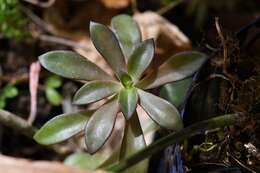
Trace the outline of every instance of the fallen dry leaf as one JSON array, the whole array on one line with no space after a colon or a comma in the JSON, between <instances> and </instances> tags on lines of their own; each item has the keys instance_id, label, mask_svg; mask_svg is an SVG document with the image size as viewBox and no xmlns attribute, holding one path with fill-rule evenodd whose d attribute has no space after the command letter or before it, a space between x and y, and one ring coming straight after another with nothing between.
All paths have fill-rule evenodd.
<instances>
[{"instance_id":1,"label":"fallen dry leaf","mask_svg":"<svg viewBox=\"0 0 260 173\"><path fill-rule=\"evenodd\" d=\"M104 5L105 7L115 9L120 9L128 7L131 1L132 0L100 0Z\"/></svg>"},{"instance_id":2,"label":"fallen dry leaf","mask_svg":"<svg viewBox=\"0 0 260 173\"><path fill-rule=\"evenodd\" d=\"M64 0L56 0L55 4L49 8L44 10L44 20L53 30L55 35L67 38L74 40L77 40L88 33L88 26L90 21L94 21L105 24L109 24L112 17L118 13L118 9L107 8L103 3L98 0L94 0L80 1L64 3ZM102 11L102 16L101 14Z\"/></svg>"},{"instance_id":3,"label":"fallen dry leaf","mask_svg":"<svg viewBox=\"0 0 260 173\"><path fill-rule=\"evenodd\" d=\"M163 62L168 58L173 55L177 53L182 51L189 50L192 48L191 43L188 37L175 25L171 23L167 20L161 16L156 13L147 11L149 12L140 13L134 14L134 18L138 23L140 27L142 34L143 39L154 38L156 43L156 54L153 62L153 66L152 67L160 65Z\"/></svg>"}]
</instances>

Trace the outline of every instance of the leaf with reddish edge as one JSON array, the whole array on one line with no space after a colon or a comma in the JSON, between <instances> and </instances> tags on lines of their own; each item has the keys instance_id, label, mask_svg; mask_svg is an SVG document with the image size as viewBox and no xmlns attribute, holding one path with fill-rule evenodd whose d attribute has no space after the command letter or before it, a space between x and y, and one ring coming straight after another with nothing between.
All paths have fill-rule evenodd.
<instances>
[{"instance_id":1,"label":"leaf with reddish edge","mask_svg":"<svg viewBox=\"0 0 260 173\"><path fill-rule=\"evenodd\" d=\"M78 80L90 81L91 80L115 80L95 64L91 62L82 56L74 52L70 51L59 50L57 51L51 51L44 54L39 57L39 60L42 66L51 72L64 77L73 79Z\"/></svg>"},{"instance_id":2,"label":"leaf with reddish edge","mask_svg":"<svg viewBox=\"0 0 260 173\"><path fill-rule=\"evenodd\" d=\"M38 130L34 136L34 139L39 143L43 145L49 145L61 142L71 137L84 130L85 125L88 120L92 114L94 112L92 111L81 111L79 112L71 113L67 114L63 114L55 117L47 122L44 126L42 126L40 130Z\"/></svg>"},{"instance_id":3,"label":"leaf with reddish edge","mask_svg":"<svg viewBox=\"0 0 260 173\"><path fill-rule=\"evenodd\" d=\"M119 79L121 78L122 73L126 71L126 65L123 53L121 49L118 41L115 35L109 28L104 25L90 21L90 36L92 41L94 45L98 51L105 59L111 67Z\"/></svg>"},{"instance_id":4,"label":"leaf with reddish edge","mask_svg":"<svg viewBox=\"0 0 260 173\"><path fill-rule=\"evenodd\" d=\"M130 56L128 64L128 72L135 82L138 81L141 76L146 69L150 64L153 58L154 54L154 43L153 39L148 39L138 45L138 46L134 51L132 55Z\"/></svg>"},{"instance_id":5,"label":"leaf with reddish edge","mask_svg":"<svg viewBox=\"0 0 260 173\"><path fill-rule=\"evenodd\" d=\"M107 140L111 134L115 123L117 112L118 114L119 108L119 104L117 98L118 97L115 97L107 103L99 108L92 116L89 120L85 128L85 142L87 147L87 151L91 154L93 154L99 150L104 144Z\"/></svg>"},{"instance_id":6,"label":"leaf with reddish edge","mask_svg":"<svg viewBox=\"0 0 260 173\"><path fill-rule=\"evenodd\" d=\"M138 92L140 100L140 104L141 106L153 120L161 126L167 129L177 131L183 128L183 124L181 118L181 117L178 111L172 104L165 100L152 94L151 94L140 89L138 89Z\"/></svg>"},{"instance_id":7,"label":"leaf with reddish edge","mask_svg":"<svg viewBox=\"0 0 260 173\"><path fill-rule=\"evenodd\" d=\"M112 28L116 35L118 39L125 57L126 61L127 61L132 53L136 47L141 41L141 33L137 23L133 20L131 16L123 14L119 15L118 15L112 18L111 24Z\"/></svg>"},{"instance_id":8,"label":"leaf with reddish edge","mask_svg":"<svg viewBox=\"0 0 260 173\"><path fill-rule=\"evenodd\" d=\"M97 81L92 81L87 83L80 88L76 93L73 99L73 103L76 104L80 105L83 104L88 104L93 102L98 101L104 98L112 95L116 93L117 92L119 92L122 87L122 86L119 82L113 81L99 81L95 80Z\"/></svg>"},{"instance_id":9,"label":"leaf with reddish edge","mask_svg":"<svg viewBox=\"0 0 260 173\"><path fill-rule=\"evenodd\" d=\"M157 69L151 73L149 74L136 84L137 87L144 89L149 89L157 87L164 84L184 79L185 78L190 76L196 72L206 61L208 59L206 55L202 53L194 51L189 51L185 52L179 53L170 58Z\"/></svg>"}]
</instances>

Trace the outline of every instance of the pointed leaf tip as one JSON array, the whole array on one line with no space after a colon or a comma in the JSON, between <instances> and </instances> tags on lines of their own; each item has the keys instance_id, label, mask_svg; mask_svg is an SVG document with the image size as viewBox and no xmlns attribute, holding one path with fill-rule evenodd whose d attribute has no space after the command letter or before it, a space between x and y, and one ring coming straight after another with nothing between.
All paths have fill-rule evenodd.
<instances>
[{"instance_id":1,"label":"pointed leaf tip","mask_svg":"<svg viewBox=\"0 0 260 173\"><path fill-rule=\"evenodd\" d=\"M130 75L136 81L140 80L139 79L150 64L153 58L154 54L155 47L153 39L148 39L139 44L135 50L134 50L132 55L130 56L128 64L128 71Z\"/></svg>"},{"instance_id":2,"label":"pointed leaf tip","mask_svg":"<svg viewBox=\"0 0 260 173\"><path fill-rule=\"evenodd\" d=\"M120 14L122 15L118 15L112 18L111 25L120 43L122 50L127 61L132 53L136 47L141 41L141 33L137 23L135 22L131 16L124 14Z\"/></svg>"},{"instance_id":3,"label":"pointed leaf tip","mask_svg":"<svg viewBox=\"0 0 260 173\"><path fill-rule=\"evenodd\" d=\"M118 41L114 33L106 26L95 22L91 22L90 25L90 36L92 41L94 45L98 51L105 59L111 67L119 79L121 72L127 71L126 70L126 66L123 53L121 49Z\"/></svg>"},{"instance_id":4,"label":"pointed leaf tip","mask_svg":"<svg viewBox=\"0 0 260 173\"><path fill-rule=\"evenodd\" d=\"M135 111L137 105L138 97L137 91L136 88L131 88L127 89L122 89L119 94L119 99L120 107L122 111L124 116L125 116L126 120L130 119L133 114Z\"/></svg>"}]
</instances>

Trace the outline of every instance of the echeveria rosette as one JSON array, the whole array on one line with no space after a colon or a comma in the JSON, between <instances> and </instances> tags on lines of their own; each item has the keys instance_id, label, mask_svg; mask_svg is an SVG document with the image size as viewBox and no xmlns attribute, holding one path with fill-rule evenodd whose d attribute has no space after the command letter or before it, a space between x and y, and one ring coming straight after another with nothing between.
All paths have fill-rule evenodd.
<instances>
[{"instance_id":1,"label":"echeveria rosette","mask_svg":"<svg viewBox=\"0 0 260 173\"><path fill-rule=\"evenodd\" d=\"M145 143L137 115L136 110L137 103L141 106L154 121L162 127L171 130L177 131L181 129L183 125L178 111L172 104L165 100L144 90L154 88L172 82L181 80L192 75L207 59L205 55L201 53L193 51L185 52L178 54L170 58L157 69L150 73L144 76L144 72L151 62L154 55L155 46L152 39L142 41L140 30L134 20L129 15L120 15L113 18L111 24L112 30L104 25L93 22L90 23L90 36L93 43L99 53L103 56L114 72L116 77L110 76L96 65L80 55L70 51L52 51L42 55L39 58L41 64L48 70L64 77L87 82L76 93L73 100L74 104L89 104L103 99L108 97L108 101L94 112L85 111L72 114L72 115L60 115L51 120L47 123L35 134L34 138L41 144L50 144L63 141L84 130L87 149L88 153L94 153L101 148L112 132L118 112L122 112L126 120L125 134L124 135L121 157L125 157L140 149L145 146ZM58 119L58 126L54 126ZM85 124L85 131L82 124ZM135 141L139 145L134 145ZM72 120L73 115L76 118Z\"/></svg>"}]
</instances>

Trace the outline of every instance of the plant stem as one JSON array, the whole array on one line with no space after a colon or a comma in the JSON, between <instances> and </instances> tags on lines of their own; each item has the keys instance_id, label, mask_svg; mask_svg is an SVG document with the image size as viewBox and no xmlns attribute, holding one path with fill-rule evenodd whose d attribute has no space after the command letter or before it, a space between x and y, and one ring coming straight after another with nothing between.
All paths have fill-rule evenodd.
<instances>
[{"instance_id":1,"label":"plant stem","mask_svg":"<svg viewBox=\"0 0 260 173\"><path fill-rule=\"evenodd\" d=\"M105 170L115 172L120 172L145 159L152 155L157 153L161 151L169 146L179 142L185 139L202 133L206 131L207 130L213 129L218 127L222 127L236 124L240 122L241 124L241 115L243 114L227 114L225 115L219 116L214 118L196 123L175 133L172 133L158 140L147 147L134 154L129 157L109 166L105 168Z\"/></svg>"},{"instance_id":2,"label":"plant stem","mask_svg":"<svg viewBox=\"0 0 260 173\"><path fill-rule=\"evenodd\" d=\"M0 109L0 124L4 124L3 125L11 128L26 136L30 138L33 138L34 133L36 132L36 128L35 128L32 126L25 120L16 115L4 110Z\"/></svg>"}]
</instances>

